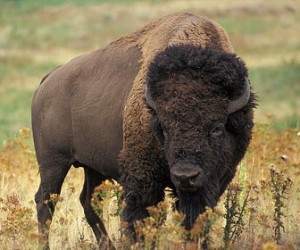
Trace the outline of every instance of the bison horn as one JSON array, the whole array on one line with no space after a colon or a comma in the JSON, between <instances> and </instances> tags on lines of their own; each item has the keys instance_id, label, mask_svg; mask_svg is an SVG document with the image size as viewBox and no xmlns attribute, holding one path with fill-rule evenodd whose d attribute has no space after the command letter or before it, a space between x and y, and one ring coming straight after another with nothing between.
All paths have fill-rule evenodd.
<instances>
[{"instance_id":1,"label":"bison horn","mask_svg":"<svg viewBox=\"0 0 300 250\"><path fill-rule=\"evenodd\" d=\"M247 79L245 80L244 89L242 95L236 99L229 102L228 110L228 114L234 113L242 108L247 104L250 97L250 86L248 81Z\"/></svg>"},{"instance_id":2,"label":"bison horn","mask_svg":"<svg viewBox=\"0 0 300 250\"><path fill-rule=\"evenodd\" d=\"M156 106L153 99L152 98L148 87L146 84L145 91L145 98L146 102L151 108L155 110L157 108L155 108Z\"/></svg>"}]
</instances>

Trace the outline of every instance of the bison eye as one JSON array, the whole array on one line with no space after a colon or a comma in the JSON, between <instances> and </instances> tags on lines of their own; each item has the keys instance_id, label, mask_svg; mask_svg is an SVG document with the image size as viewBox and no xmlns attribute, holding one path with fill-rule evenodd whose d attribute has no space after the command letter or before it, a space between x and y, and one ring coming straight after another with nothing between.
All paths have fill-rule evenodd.
<instances>
[{"instance_id":1,"label":"bison eye","mask_svg":"<svg viewBox=\"0 0 300 250\"><path fill-rule=\"evenodd\" d=\"M212 137L217 137L221 136L224 132L224 124L217 124L211 131L210 133Z\"/></svg>"},{"instance_id":2,"label":"bison eye","mask_svg":"<svg viewBox=\"0 0 300 250\"><path fill-rule=\"evenodd\" d=\"M162 129L164 138L166 139L168 136L168 134L166 130L164 129Z\"/></svg>"},{"instance_id":3,"label":"bison eye","mask_svg":"<svg viewBox=\"0 0 300 250\"><path fill-rule=\"evenodd\" d=\"M162 130L161 125L157 117L157 115L156 115L152 117L151 127L152 131L157 132L157 131L161 131Z\"/></svg>"},{"instance_id":4,"label":"bison eye","mask_svg":"<svg viewBox=\"0 0 300 250\"><path fill-rule=\"evenodd\" d=\"M164 131L160 122L157 116L158 115L156 115L152 117L151 128L151 129L155 134L160 144L163 145L165 137L165 131Z\"/></svg>"}]
</instances>

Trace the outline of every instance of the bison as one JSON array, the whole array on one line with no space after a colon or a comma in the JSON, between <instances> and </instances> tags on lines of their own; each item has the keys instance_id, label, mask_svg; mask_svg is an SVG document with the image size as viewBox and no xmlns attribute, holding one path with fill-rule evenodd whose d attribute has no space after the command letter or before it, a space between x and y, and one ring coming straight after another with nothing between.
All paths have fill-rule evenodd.
<instances>
[{"instance_id":1,"label":"bison","mask_svg":"<svg viewBox=\"0 0 300 250\"><path fill-rule=\"evenodd\" d=\"M164 189L169 186L177 200L175 206L179 211L186 215L184 223L187 230L192 227L198 215L203 212L206 206L214 207L234 175L238 164L243 157L251 139L253 123L253 111L255 107L255 97L250 88L247 69L243 61L235 55L227 34L219 25L207 18L187 13L176 13L161 18L132 33L122 37L103 48L78 57L55 69L44 77L34 95L32 105L32 128L41 181L35 197L40 233L44 235L44 240L48 239L48 227L53 215L55 203L51 202L50 195L60 193L63 182L71 166L84 167L85 179L80 198L87 219L101 247L113 247L103 223L92 209L90 201L94 188L106 179L116 179L125 189L124 199L126 206L122 216L132 231L134 222L148 216L146 208L164 199Z\"/></svg>"}]
</instances>

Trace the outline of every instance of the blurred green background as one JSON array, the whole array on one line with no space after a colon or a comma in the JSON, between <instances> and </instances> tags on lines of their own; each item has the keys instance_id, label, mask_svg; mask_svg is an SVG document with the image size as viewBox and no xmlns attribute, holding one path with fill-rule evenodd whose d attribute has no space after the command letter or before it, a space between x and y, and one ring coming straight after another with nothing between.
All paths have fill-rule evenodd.
<instances>
[{"instance_id":1,"label":"blurred green background","mask_svg":"<svg viewBox=\"0 0 300 250\"><path fill-rule=\"evenodd\" d=\"M256 113L256 123L269 123L279 130L290 128L300 128L300 2L296 0L275 0L271 1L257 0L192 1L194 0L178 1L148 0L144 1L130 0L38 0L0 0L0 147L21 128L30 126L30 110L32 94L39 84L41 78L55 66L66 62L78 55L102 47L125 33L133 31L158 17L174 12L185 11L209 17L221 24L229 34L237 54L244 59L249 69L251 82L255 91L259 97L259 106Z\"/></svg>"}]
</instances>

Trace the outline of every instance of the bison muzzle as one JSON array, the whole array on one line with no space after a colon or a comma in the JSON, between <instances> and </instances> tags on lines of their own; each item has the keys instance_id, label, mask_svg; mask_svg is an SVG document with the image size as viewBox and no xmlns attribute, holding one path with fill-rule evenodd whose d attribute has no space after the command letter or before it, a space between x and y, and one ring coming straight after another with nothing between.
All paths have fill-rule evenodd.
<instances>
[{"instance_id":1,"label":"bison muzzle","mask_svg":"<svg viewBox=\"0 0 300 250\"><path fill-rule=\"evenodd\" d=\"M171 169L171 179L174 185L178 188L184 191L195 191L205 184L204 176L204 172L203 171L200 167L199 165L192 164L184 162L184 163L180 162L174 165Z\"/></svg>"}]
</instances>

